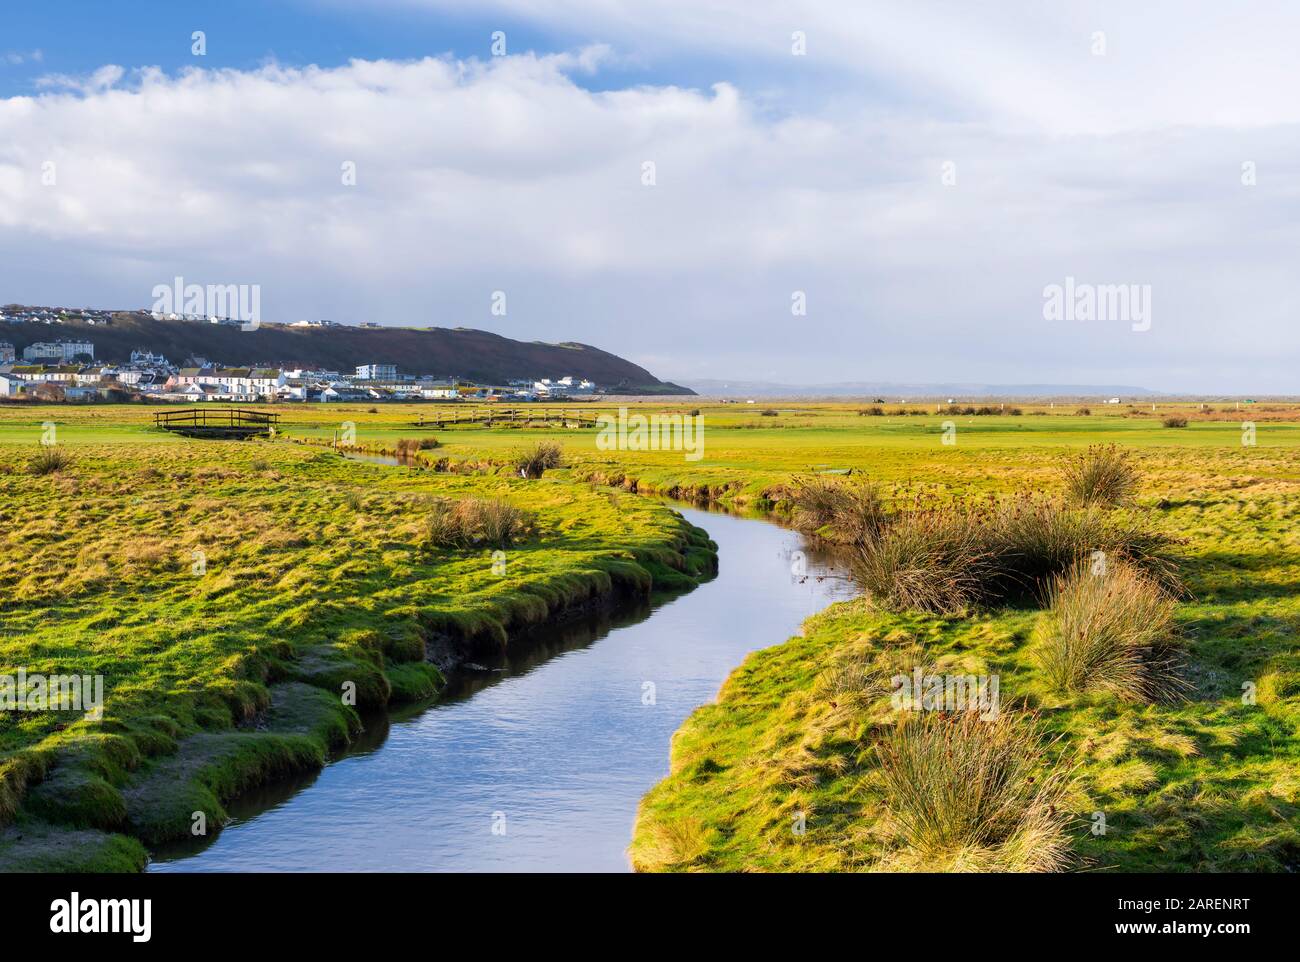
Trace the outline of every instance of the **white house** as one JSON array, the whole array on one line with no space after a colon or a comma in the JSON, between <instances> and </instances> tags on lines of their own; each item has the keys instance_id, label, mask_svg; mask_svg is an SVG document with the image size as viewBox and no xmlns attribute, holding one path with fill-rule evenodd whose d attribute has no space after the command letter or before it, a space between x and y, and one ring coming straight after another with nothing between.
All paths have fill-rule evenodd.
<instances>
[{"instance_id":1,"label":"white house","mask_svg":"<svg viewBox=\"0 0 1300 962\"><path fill-rule=\"evenodd\" d=\"M12 398L17 397L23 393L27 386L27 382L15 375L0 373L0 398Z\"/></svg>"},{"instance_id":2,"label":"white house","mask_svg":"<svg viewBox=\"0 0 1300 962\"><path fill-rule=\"evenodd\" d=\"M41 358L57 358L65 362L73 361L78 355L87 355L90 359L94 357L94 344L88 341L70 340L61 340L56 342L36 342L23 349L23 359L28 360L33 360Z\"/></svg>"},{"instance_id":3,"label":"white house","mask_svg":"<svg viewBox=\"0 0 1300 962\"><path fill-rule=\"evenodd\" d=\"M19 365L13 368L10 373L21 380L31 383L53 383L68 384L75 383L77 376L81 369L76 366Z\"/></svg>"},{"instance_id":4,"label":"white house","mask_svg":"<svg viewBox=\"0 0 1300 962\"><path fill-rule=\"evenodd\" d=\"M277 369L217 368L183 368L168 383L173 388L185 388L196 386L205 389L204 396L221 400L252 400L262 397L273 396L286 381L285 373Z\"/></svg>"}]
</instances>

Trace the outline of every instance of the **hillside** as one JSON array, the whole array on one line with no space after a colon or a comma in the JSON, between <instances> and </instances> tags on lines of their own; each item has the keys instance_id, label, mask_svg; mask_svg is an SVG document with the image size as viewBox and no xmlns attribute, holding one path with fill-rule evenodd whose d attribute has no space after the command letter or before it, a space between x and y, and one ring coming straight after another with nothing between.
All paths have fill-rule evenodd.
<instances>
[{"instance_id":1,"label":"hillside","mask_svg":"<svg viewBox=\"0 0 1300 962\"><path fill-rule=\"evenodd\" d=\"M1006 399L1049 398L1156 397L1158 393L1146 388L1128 385L1049 384L919 383L872 381L811 384L793 384L740 380L696 379L688 385L697 393L708 396L727 396L742 395L765 398L807 398L854 397L863 398L879 396L890 399L905 398L916 400L931 398L1002 398Z\"/></svg>"},{"instance_id":2,"label":"hillside","mask_svg":"<svg viewBox=\"0 0 1300 962\"><path fill-rule=\"evenodd\" d=\"M319 368L349 372L357 365L372 362L397 364L401 372L462 377L485 383L503 383L513 379L573 376L589 379L612 393L645 394L691 394L691 390L657 379L650 372L615 355L581 343L520 342L490 332L461 328L300 328L264 323L255 331L203 323L158 320L145 313L115 313L111 325L91 325L78 320L54 326L30 323L0 325L0 340L12 342L19 353L31 342L83 338L93 342L97 360L126 361L133 350L147 348L178 364L195 355L229 366L274 366Z\"/></svg>"}]
</instances>

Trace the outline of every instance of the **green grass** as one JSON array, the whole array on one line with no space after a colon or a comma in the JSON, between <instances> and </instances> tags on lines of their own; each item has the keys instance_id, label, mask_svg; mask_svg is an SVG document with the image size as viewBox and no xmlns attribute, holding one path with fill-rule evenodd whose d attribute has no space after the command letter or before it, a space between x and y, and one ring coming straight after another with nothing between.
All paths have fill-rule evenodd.
<instances>
[{"instance_id":1,"label":"green grass","mask_svg":"<svg viewBox=\"0 0 1300 962\"><path fill-rule=\"evenodd\" d=\"M893 670L998 676L1003 709L1037 711L1057 761L1075 774L1059 806L1069 816L1067 869L1093 871L1295 871L1300 865L1300 655L1300 467L1294 424L1259 424L1274 446L1242 447L1237 424L1196 421L1174 433L1137 419L1027 416L1018 420L1019 445L1004 451L1008 428L989 417L947 450L911 443L879 418L863 419L860 446L821 463L895 485L895 503L959 504L1031 490L1054 496L1065 494L1061 460L1103 440L1121 443L1144 476L1135 500L1156 531L1180 540L1175 551L1187 593L1171 612L1185 649L1180 670L1185 698L1138 705L1105 691L1065 692L1039 661L1037 640L1050 618L1028 597L1015 605L946 616L882 611L865 599L837 605L806 621L802 635L751 655L727 680L716 703L698 709L674 737L670 774L644 798L630 851L635 867L651 871L809 871L1006 868L998 859L936 859L897 827L898 784L891 786L880 762L882 749L904 721L881 689L879 664ZM745 495L780 511L795 471L786 469L797 445L772 431Z\"/></svg>"},{"instance_id":2,"label":"green grass","mask_svg":"<svg viewBox=\"0 0 1300 962\"><path fill-rule=\"evenodd\" d=\"M1204 412L1194 405L1028 409L1019 417L884 413L860 418L857 405L790 404L763 418L759 404L647 403L643 412L703 409L705 457L688 462L679 451L600 451L594 430L549 428L439 429L439 447L415 454L425 472L348 462L324 448L347 423L359 450L384 451L426 435L416 406L282 406L282 440L233 444L181 441L152 430L150 407L0 406L0 659L7 669L96 671L111 679L103 722L68 721L47 713L0 718L0 865L135 868L144 855L138 840L185 832L195 809L219 824L228 798L255 780L320 764L351 724L335 693L351 681L360 707L428 695L438 682L424 646L450 637L474 650L493 649L558 608L602 592L692 585L713 563L707 541L654 502L628 492L714 501L790 518L798 479L830 471L873 480L885 505L976 503L1026 490L1050 499L1067 495L1061 462L1099 444L1117 444L1143 476L1132 507L1178 543L1179 573L1188 591L1172 612L1185 649L1186 700L1137 705L1101 691L1060 692L1034 656L1044 617L1030 598L956 617L880 611L863 601L840 604L809 620L802 635L753 654L675 737L671 774L644 799L631 851L638 868L673 870L891 870L918 865L892 811L878 748L899 722L877 684L881 666L1000 676L1003 706L1037 712L1046 737L1043 764L1070 764L1067 868L1094 871L1293 871L1300 867L1300 658L1300 407L1265 404ZM493 575L490 550L426 550L427 506L432 498L498 498L537 516L537 534L508 549L506 575ZM50 475L30 475L24 467L51 420L73 464ZM540 440L560 444L563 465L530 482L517 477L514 456ZM1245 418L1256 423L1256 445L1242 445ZM1165 416L1189 417L1188 428L1164 429ZM195 551L205 552L206 574L191 574ZM942 444L945 420L956 424L956 444Z\"/></svg>"},{"instance_id":3,"label":"green grass","mask_svg":"<svg viewBox=\"0 0 1300 962\"><path fill-rule=\"evenodd\" d=\"M66 710L0 713L0 828L34 825L47 840L61 831L105 834L104 845L86 845L86 866L133 865L140 839L152 844L188 831L194 811L218 827L225 818L223 802L260 781L319 766L354 731L357 710L431 696L442 677L425 659L428 644L452 645L469 656L506 645L515 633L568 606L602 595L691 585L712 568L712 547L701 534L659 503L549 478L527 481L507 473L453 474L367 464L315 447L280 441L211 442L176 439L139 424L102 421L102 409L48 408L33 419L25 407L0 410L0 673L103 675L106 705L99 721ZM443 500L494 505L497 517L528 517L530 529L495 558L487 544L429 550L429 512ZM75 459L56 473L33 475L25 469L42 421L66 417L57 440ZM31 835L0 834L0 868L29 865ZM77 864L61 847L58 864ZM507 542L488 529L494 548Z\"/></svg>"}]
</instances>

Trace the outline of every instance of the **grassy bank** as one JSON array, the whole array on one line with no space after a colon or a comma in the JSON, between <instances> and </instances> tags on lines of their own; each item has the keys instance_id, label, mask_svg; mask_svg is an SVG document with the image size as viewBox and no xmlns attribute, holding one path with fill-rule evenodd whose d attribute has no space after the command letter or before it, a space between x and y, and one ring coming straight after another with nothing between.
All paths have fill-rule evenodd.
<instances>
[{"instance_id":1,"label":"grassy bank","mask_svg":"<svg viewBox=\"0 0 1300 962\"><path fill-rule=\"evenodd\" d=\"M978 781L953 760L982 747L960 730L943 731L929 742L917 713L898 710L887 682L921 667L926 674L999 678L1002 710L1033 728L1037 749L1023 756L1026 787L1057 779L1047 810L1060 829L1062 858L1052 867L1089 871L1295 871L1300 865L1300 657L1296 640L1300 622L1300 461L1290 443L1266 451L1241 445L1238 433L1214 445L1211 425L1199 445L1147 443L1129 448L1145 474L1136 509L1172 539L1186 593L1170 606L1179 649L1178 698L1123 698L1108 690L1064 691L1041 657L1054 615L1029 598L1011 607L987 604L951 617L884 610L868 598L835 606L807 621L802 635L752 655L726 682L716 703L698 709L674 737L670 773L643 801L630 851L635 867L648 871L958 870L1025 869L1026 832L1044 829L1014 822L974 844L941 844L954 819L971 819L957 836L965 841L1002 816L962 808ZM1047 496L1063 494L1060 464L1074 444L1059 436L1056 448L1026 445L1010 459L992 447L962 452L918 452L911 458L882 446L876 459L854 464L876 477L906 478L906 491L925 490L950 506L973 494L1003 496L1029 488Z\"/></svg>"},{"instance_id":2,"label":"grassy bank","mask_svg":"<svg viewBox=\"0 0 1300 962\"><path fill-rule=\"evenodd\" d=\"M562 609L620 595L692 584L715 563L704 535L658 504L547 477L529 482L506 474L459 475L391 468L352 461L326 450L278 442L201 442L153 433L126 408L105 419L103 409L0 410L0 675L102 675L105 700L100 720L69 710L6 711L0 714L0 867L12 869L136 869L148 844L191 832L199 821L215 832L226 817L223 802L258 782L319 765L358 729L358 710L433 696L442 679L429 653L466 657L494 651ZM430 540L430 520L445 504L510 504L530 520L512 542L496 545L471 532L450 545ZM49 470L34 466L43 421L54 419L66 463Z\"/></svg>"}]
</instances>

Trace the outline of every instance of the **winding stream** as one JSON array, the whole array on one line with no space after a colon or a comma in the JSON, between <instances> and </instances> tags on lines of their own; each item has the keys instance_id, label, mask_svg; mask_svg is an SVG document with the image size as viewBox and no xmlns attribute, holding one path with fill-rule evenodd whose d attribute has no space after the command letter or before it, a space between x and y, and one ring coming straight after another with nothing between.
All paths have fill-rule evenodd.
<instances>
[{"instance_id":1,"label":"winding stream","mask_svg":"<svg viewBox=\"0 0 1300 962\"><path fill-rule=\"evenodd\" d=\"M719 546L720 575L690 592L644 605L643 609L570 622L549 631L521 654L493 670L462 672L437 702L367 719L367 731L356 744L321 771L243 798L229 807L234 821L209 841L156 851L150 871L624 871L636 808L643 794L667 772L670 736L695 707L714 698L723 679L752 650L785 641L806 617L852 592L843 580L826 575L826 559L804 545L799 535L768 522L681 508L686 519L706 529ZM792 576L792 551L806 554L808 577Z\"/></svg>"}]
</instances>

